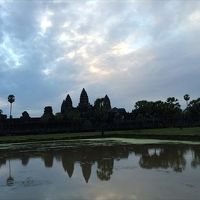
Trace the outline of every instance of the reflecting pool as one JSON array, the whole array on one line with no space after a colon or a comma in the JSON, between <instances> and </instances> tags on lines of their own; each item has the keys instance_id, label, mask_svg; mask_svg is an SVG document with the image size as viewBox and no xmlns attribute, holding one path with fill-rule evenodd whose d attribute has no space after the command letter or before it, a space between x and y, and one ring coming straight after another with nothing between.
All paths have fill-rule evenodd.
<instances>
[{"instance_id":1,"label":"reflecting pool","mask_svg":"<svg viewBox=\"0 0 200 200\"><path fill-rule=\"evenodd\" d=\"M200 144L186 144L166 142L149 142L142 144L130 142L125 142L114 140L95 140L69 141L46 143L36 143L0 145L0 200L87 200L170 200L200 200Z\"/></svg>"}]
</instances>

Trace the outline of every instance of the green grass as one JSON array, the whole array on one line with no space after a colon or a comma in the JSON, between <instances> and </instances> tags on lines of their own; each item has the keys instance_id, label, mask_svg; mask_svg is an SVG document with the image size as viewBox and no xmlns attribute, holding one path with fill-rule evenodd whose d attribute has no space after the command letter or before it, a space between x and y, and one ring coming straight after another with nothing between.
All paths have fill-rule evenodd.
<instances>
[{"instance_id":1,"label":"green grass","mask_svg":"<svg viewBox=\"0 0 200 200\"><path fill-rule=\"evenodd\" d=\"M122 131L110 131L105 132L105 137L110 137L127 138L156 139L160 139L181 140L187 140L200 141L200 127L195 127L191 128L175 128L153 129L136 130ZM81 133L70 133L48 134L29 135L15 136L1 136L0 139L0 143L18 143L26 142L47 141L63 140L76 139L82 139L97 138L101 137L101 132L83 132Z\"/></svg>"}]
</instances>

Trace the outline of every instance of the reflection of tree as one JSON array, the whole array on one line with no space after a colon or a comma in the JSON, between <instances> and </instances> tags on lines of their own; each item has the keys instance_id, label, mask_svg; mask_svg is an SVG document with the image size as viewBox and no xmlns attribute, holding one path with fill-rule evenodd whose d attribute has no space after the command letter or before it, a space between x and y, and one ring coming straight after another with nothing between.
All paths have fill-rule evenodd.
<instances>
[{"instance_id":1,"label":"reflection of tree","mask_svg":"<svg viewBox=\"0 0 200 200\"><path fill-rule=\"evenodd\" d=\"M73 174L74 168L74 159L73 152L69 150L67 151L63 151L62 154L61 158L62 160L62 164L65 171L67 171L68 176L71 178Z\"/></svg>"},{"instance_id":2,"label":"reflection of tree","mask_svg":"<svg viewBox=\"0 0 200 200\"><path fill-rule=\"evenodd\" d=\"M175 171L177 172L181 172L185 169L186 161L184 157L185 151L185 149L180 147L181 146L177 147L172 145L171 146L167 146L162 148L159 154L156 153L156 148L155 151L151 156L149 153L145 153L147 154L141 156L139 163L141 167L149 169L156 168L171 168Z\"/></svg>"},{"instance_id":3,"label":"reflection of tree","mask_svg":"<svg viewBox=\"0 0 200 200\"><path fill-rule=\"evenodd\" d=\"M113 173L113 168L114 162L113 158L108 158L110 159L105 159L99 160L97 164L98 164L97 169L98 167L97 171L97 175L99 179L105 181L110 180L111 176Z\"/></svg>"},{"instance_id":4,"label":"reflection of tree","mask_svg":"<svg viewBox=\"0 0 200 200\"><path fill-rule=\"evenodd\" d=\"M44 161L45 167L48 168L52 168L53 164L53 154L51 152L47 152L43 154L42 157Z\"/></svg>"},{"instance_id":5,"label":"reflection of tree","mask_svg":"<svg viewBox=\"0 0 200 200\"><path fill-rule=\"evenodd\" d=\"M0 157L0 169L1 167L1 166L6 164L6 158L4 157Z\"/></svg>"},{"instance_id":6,"label":"reflection of tree","mask_svg":"<svg viewBox=\"0 0 200 200\"><path fill-rule=\"evenodd\" d=\"M193 153L193 159L191 163L191 166L195 168L198 166L200 166L200 148L198 147L196 147L192 150L194 150Z\"/></svg>"}]
</instances>

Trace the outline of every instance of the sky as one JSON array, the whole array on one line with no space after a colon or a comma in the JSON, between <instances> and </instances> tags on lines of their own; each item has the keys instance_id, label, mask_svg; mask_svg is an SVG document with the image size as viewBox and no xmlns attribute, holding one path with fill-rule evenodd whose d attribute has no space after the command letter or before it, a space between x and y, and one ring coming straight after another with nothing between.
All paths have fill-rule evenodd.
<instances>
[{"instance_id":1,"label":"sky","mask_svg":"<svg viewBox=\"0 0 200 200\"><path fill-rule=\"evenodd\" d=\"M190 94L192 100L199 97L200 71L200 0L194 0L119 0L76 0L72 1L62 0L0 0L0 107L4 114L9 114L9 105L7 98L9 94L14 94L16 99L13 105L13 117L20 117L22 112L26 110L32 116L41 116L45 106L52 106L54 113L60 112L61 104L69 92L73 102L73 106L77 106L82 88L85 88L88 94L90 103L93 104L96 98L108 95L112 103L112 107L124 107L127 111L131 111L138 100L166 100L167 97L174 96L179 99L184 108L183 94Z\"/></svg>"}]
</instances>

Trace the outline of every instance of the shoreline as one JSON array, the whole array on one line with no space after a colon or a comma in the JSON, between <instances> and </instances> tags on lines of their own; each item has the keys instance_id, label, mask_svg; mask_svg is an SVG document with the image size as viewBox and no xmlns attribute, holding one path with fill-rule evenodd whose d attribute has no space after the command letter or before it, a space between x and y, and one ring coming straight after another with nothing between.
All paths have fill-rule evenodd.
<instances>
[{"instance_id":1,"label":"shoreline","mask_svg":"<svg viewBox=\"0 0 200 200\"><path fill-rule=\"evenodd\" d=\"M190 128L174 128L152 129L133 130L123 131L105 131L103 138L101 135L101 132L91 132L69 133L56 133L46 134L24 135L20 135L0 136L0 144L9 143L14 143L35 142L42 142L47 141L52 142L50 141L67 140L85 139L106 138L122 138L143 139L150 139L167 140L188 141L194 141L199 142L200 140L200 127L194 127Z\"/></svg>"}]
</instances>

